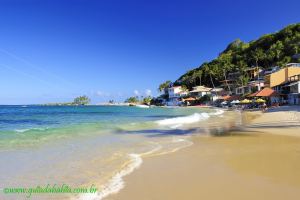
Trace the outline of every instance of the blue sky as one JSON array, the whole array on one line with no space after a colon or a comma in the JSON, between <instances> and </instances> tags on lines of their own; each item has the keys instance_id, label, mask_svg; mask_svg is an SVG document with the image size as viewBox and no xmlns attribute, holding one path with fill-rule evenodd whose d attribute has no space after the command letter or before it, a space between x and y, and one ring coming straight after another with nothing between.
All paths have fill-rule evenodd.
<instances>
[{"instance_id":1,"label":"blue sky","mask_svg":"<svg viewBox=\"0 0 300 200\"><path fill-rule=\"evenodd\" d=\"M109 99L121 101L125 98L137 94L142 95L149 94L156 95L158 84L166 80L174 80L187 71L198 66L203 62L214 58L226 47L228 43L238 38L244 41L249 41L257 38L264 34L277 31L289 24L300 22L300 0L294 0L279 1L273 0L259 0L245 1L241 0L179 1L147 1L139 0L135 1L99 0L54 0L50 1L16 0L0 0L0 104L23 104L70 101L76 96L85 94L91 97L93 103L103 102Z\"/></svg>"}]
</instances>

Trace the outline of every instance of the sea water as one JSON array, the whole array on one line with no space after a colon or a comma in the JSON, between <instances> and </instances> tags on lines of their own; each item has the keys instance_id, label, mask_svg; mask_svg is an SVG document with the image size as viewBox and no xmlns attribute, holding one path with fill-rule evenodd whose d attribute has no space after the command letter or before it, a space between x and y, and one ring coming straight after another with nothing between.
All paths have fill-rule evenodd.
<instances>
[{"instance_id":1,"label":"sea water","mask_svg":"<svg viewBox=\"0 0 300 200\"><path fill-rule=\"evenodd\" d=\"M34 199L102 199L110 194L118 192L124 187L123 177L131 173L141 165L145 157L171 153L188 146L192 145L191 135L200 134L218 133L236 126L239 122L237 112L225 112L219 109L211 108L144 108L120 106L0 106L0 188L15 187L34 187L38 186L67 184L71 187L88 187L93 185L97 188L97 192L92 194L35 194L30 197ZM22 199L26 195L18 194L5 195L0 193L1 199Z\"/></svg>"}]
</instances>

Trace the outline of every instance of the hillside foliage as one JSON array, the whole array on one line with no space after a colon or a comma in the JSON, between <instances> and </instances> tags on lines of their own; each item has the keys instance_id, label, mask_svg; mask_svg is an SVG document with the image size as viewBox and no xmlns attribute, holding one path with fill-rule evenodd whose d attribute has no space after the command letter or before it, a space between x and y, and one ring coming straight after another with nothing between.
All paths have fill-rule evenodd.
<instances>
[{"instance_id":1,"label":"hillside foliage","mask_svg":"<svg viewBox=\"0 0 300 200\"><path fill-rule=\"evenodd\" d=\"M300 23L290 25L275 33L263 35L263 36L256 40L250 41L249 44L238 39L229 44L225 50L219 54L217 58L209 62L202 63L199 67L189 71L176 80L174 84L177 85L184 85L190 89L196 85L205 85L211 87L216 87L221 84L219 81L226 79L226 75L231 72L241 72L241 75L237 81L242 84L247 83L247 78L244 74L246 69L253 66L258 66L264 69L268 69L275 66L281 67L290 62L300 62Z\"/></svg>"}]
</instances>

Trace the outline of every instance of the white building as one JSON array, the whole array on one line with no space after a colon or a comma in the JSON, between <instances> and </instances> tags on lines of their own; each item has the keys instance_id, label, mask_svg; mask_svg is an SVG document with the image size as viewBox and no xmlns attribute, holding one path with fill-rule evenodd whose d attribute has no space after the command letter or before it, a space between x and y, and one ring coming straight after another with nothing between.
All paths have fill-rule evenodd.
<instances>
[{"instance_id":1,"label":"white building","mask_svg":"<svg viewBox=\"0 0 300 200\"><path fill-rule=\"evenodd\" d=\"M213 102L219 99L222 99L222 97L225 93L224 89L222 88L214 88L210 90L211 94L211 99Z\"/></svg>"},{"instance_id":2,"label":"white building","mask_svg":"<svg viewBox=\"0 0 300 200\"><path fill-rule=\"evenodd\" d=\"M167 103L168 106L176 106L181 105L182 102L180 101L180 97L183 97L187 95L188 93L187 91L183 91L181 86L174 86L169 88L168 87L168 91L169 99Z\"/></svg>"},{"instance_id":3,"label":"white building","mask_svg":"<svg viewBox=\"0 0 300 200\"><path fill-rule=\"evenodd\" d=\"M264 80L257 80L253 81L250 81L246 86L242 86L235 88L235 94L240 95L249 94L247 93L252 93L254 91L258 91L264 88L265 84L264 86Z\"/></svg>"},{"instance_id":4,"label":"white building","mask_svg":"<svg viewBox=\"0 0 300 200\"><path fill-rule=\"evenodd\" d=\"M197 97L201 97L205 95L210 95L211 93L212 88L210 88L203 86L195 86L197 87L193 87L193 90L189 92L193 95L191 96Z\"/></svg>"}]
</instances>

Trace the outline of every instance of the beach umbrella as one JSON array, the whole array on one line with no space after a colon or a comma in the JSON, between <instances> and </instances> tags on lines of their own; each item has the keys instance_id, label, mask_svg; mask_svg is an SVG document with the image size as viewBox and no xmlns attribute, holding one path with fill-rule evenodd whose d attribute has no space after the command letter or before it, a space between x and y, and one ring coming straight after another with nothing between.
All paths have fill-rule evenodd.
<instances>
[{"instance_id":1,"label":"beach umbrella","mask_svg":"<svg viewBox=\"0 0 300 200\"><path fill-rule=\"evenodd\" d=\"M243 99L245 100L240 101L240 103L245 104L251 103L252 102L248 99Z\"/></svg>"},{"instance_id":2,"label":"beach umbrella","mask_svg":"<svg viewBox=\"0 0 300 200\"><path fill-rule=\"evenodd\" d=\"M255 101L257 103L263 103L267 102L263 99L260 98Z\"/></svg>"},{"instance_id":3,"label":"beach umbrella","mask_svg":"<svg viewBox=\"0 0 300 200\"><path fill-rule=\"evenodd\" d=\"M234 99L232 102L231 100L231 104L235 104L236 102Z\"/></svg>"},{"instance_id":4,"label":"beach umbrella","mask_svg":"<svg viewBox=\"0 0 300 200\"><path fill-rule=\"evenodd\" d=\"M232 104L237 104L241 102L239 100L235 100L230 103Z\"/></svg>"}]
</instances>

